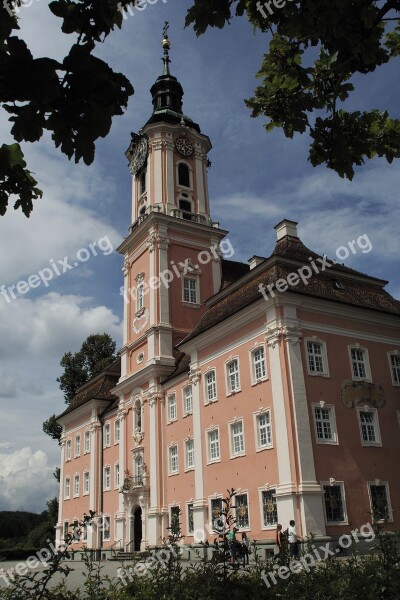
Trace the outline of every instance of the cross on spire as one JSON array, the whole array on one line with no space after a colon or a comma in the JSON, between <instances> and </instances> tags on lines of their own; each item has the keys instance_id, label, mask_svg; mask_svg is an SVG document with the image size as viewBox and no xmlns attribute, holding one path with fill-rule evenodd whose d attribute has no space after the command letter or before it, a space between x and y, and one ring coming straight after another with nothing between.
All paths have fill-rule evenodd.
<instances>
[{"instance_id":1,"label":"cross on spire","mask_svg":"<svg viewBox=\"0 0 400 600\"><path fill-rule=\"evenodd\" d=\"M164 63L163 75L170 75L169 66L170 61L171 63L169 56L170 42L168 37L169 23L170 22L166 21L163 28L163 39L162 44L164 51L163 63Z\"/></svg>"}]
</instances>

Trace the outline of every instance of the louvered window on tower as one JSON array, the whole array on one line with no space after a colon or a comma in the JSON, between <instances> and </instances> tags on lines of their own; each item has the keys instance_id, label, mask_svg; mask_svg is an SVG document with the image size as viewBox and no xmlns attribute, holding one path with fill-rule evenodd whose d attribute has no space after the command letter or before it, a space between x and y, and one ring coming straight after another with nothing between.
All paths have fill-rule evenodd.
<instances>
[{"instance_id":1,"label":"louvered window on tower","mask_svg":"<svg viewBox=\"0 0 400 600\"><path fill-rule=\"evenodd\" d=\"M179 185L181 185L186 187L190 187L190 177L189 168L186 164L182 163L181 162L178 166L178 179Z\"/></svg>"}]
</instances>

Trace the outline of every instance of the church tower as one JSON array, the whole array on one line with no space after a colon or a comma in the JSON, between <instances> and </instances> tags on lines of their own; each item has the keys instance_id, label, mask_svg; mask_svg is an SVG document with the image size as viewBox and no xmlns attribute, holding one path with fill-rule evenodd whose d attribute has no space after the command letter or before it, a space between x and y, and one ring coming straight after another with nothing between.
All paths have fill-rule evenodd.
<instances>
[{"instance_id":1,"label":"church tower","mask_svg":"<svg viewBox=\"0 0 400 600\"><path fill-rule=\"evenodd\" d=\"M119 468L125 478L124 493L120 494L116 528L117 536L126 539L141 539L141 547L158 542L167 525L168 512L165 506L165 459L163 447L165 416L165 401L162 384L182 363L182 355L173 349L195 328L205 310L204 301L219 291L221 284L221 262L220 243L226 233L211 219L207 183L208 154L211 149L210 140L182 110L183 88L170 71L170 42L166 23L163 40L163 71L151 88L153 111L147 123L136 133L131 133L131 142L126 153L132 176L132 223L127 237L117 250L124 256L124 326L123 345L121 351L121 377L113 392L119 397L118 418L121 424L121 439L119 447Z\"/></svg>"},{"instance_id":2,"label":"church tower","mask_svg":"<svg viewBox=\"0 0 400 600\"><path fill-rule=\"evenodd\" d=\"M221 281L220 241L226 234L211 219L207 183L208 153L211 149L210 139L200 131L200 127L182 112L183 88L170 71L170 43L166 24L162 43L164 52L162 73L151 88L153 113L140 132L131 134L132 140L126 153L132 176L132 223L128 236L118 249L124 256L124 346L122 352L122 379L138 372L138 366L160 365L167 374L175 363L173 349L196 325L204 311L203 302L219 290Z\"/></svg>"}]
</instances>

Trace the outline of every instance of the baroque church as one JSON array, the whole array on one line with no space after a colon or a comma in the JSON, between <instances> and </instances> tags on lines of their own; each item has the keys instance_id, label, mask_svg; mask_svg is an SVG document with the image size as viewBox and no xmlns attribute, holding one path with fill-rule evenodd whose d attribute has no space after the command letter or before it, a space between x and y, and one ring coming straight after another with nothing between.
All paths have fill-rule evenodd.
<instances>
[{"instance_id":1,"label":"baroque church","mask_svg":"<svg viewBox=\"0 0 400 600\"><path fill-rule=\"evenodd\" d=\"M295 221L284 219L275 226L276 244L269 257L254 255L247 264L230 260L234 252L225 232L212 218L207 181L209 138L182 110L183 87L170 71L170 41L165 33L163 71L151 88L153 110L148 122L132 137L127 153L132 179L132 225L117 251L123 255L123 343L118 361L79 389L75 398L57 420L62 425L60 502L56 538L60 545L70 527L91 510L97 515L74 543L77 549L84 545L108 556L115 550L137 551L155 547L167 537L172 519L178 514L185 544L194 545L215 539L226 490L234 487L236 527L268 552L274 543L277 523L286 528L294 518L299 535L333 540L374 520L387 522L390 529L399 529L400 480L394 458L400 456L400 304L384 289L387 282L332 262L324 269L309 268L327 260L301 243Z\"/></svg>"}]
</instances>

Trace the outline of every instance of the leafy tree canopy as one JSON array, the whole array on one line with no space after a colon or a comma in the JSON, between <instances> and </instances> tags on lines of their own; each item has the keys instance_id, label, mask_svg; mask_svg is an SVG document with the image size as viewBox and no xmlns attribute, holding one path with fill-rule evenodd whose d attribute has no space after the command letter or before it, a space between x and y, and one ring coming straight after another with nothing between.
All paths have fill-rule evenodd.
<instances>
[{"instance_id":1,"label":"leafy tree canopy","mask_svg":"<svg viewBox=\"0 0 400 600\"><path fill-rule=\"evenodd\" d=\"M367 75L400 54L400 0L195 0L186 17L186 26L192 25L199 36L210 27L223 28L233 16L246 16L254 28L269 35L269 46L258 75L261 82L252 98L245 100L254 117L266 116L266 130L281 127L286 137L292 138L294 134L308 132L312 140L308 157L313 167L324 163L342 177L353 178L354 167L375 156L385 157L389 163L400 156L400 120L390 117L388 112L368 107L364 110L346 111L346 101L355 89L354 75Z\"/></svg>"},{"instance_id":2,"label":"leafy tree canopy","mask_svg":"<svg viewBox=\"0 0 400 600\"><path fill-rule=\"evenodd\" d=\"M73 354L70 352L65 353L59 364L64 368L64 372L57 380L60 384L60 388L64 393L64 397L67 404L71 402L75 395L78 388L91 379L100 373L112 363L116 358L116 344L108 334L105 333L101 334L92 334L87 338L78 353Z\"/></svg>"},{"instance_id":3,"label":"leafy tree canopy","mask_svg":"<svg viewBox=\"0 0 400 600\"><path fill-rule=\"evenodd\" d=\"M49 57L34 58L25 41L14 33L19 30L18 15L21 0L6 0L0 3L0 105L10 116L11 134L16 142L0 146L0 215L4 215L11 197L17 198L14 204L15 209L21 208L25 215L29 216L33 207L33 201L42 196L42 192L37 186L37 182L28 169L20 143L39 141L46 130L50 132L55 146L77 163L82 160L88 165L94 161L96 139L107 136L110 129L113 116L122 114L133 91L131 84L123 74L114 72L108 64L93 55L96 45L105 39L115 27L121 28L123 17L118 7L125 7L129 0L55 0L49 3L49 10L60 19L63 33L72 35L75 39L63 61L57 61Z\"/></svg>"}]
</instances>

